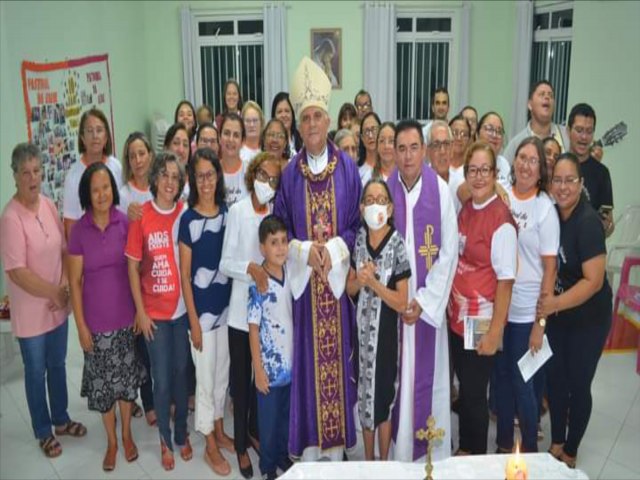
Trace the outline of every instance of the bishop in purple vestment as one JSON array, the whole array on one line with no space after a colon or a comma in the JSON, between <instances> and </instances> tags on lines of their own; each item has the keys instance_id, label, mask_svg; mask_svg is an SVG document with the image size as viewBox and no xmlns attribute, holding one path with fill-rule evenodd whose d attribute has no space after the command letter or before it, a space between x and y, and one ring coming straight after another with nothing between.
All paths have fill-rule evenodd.
<instances>
[{"instance_id":1,"label":"bishop in purple vestment","mask_svg":"<svg viewBox=\"0 0 640 480\"><path fill-rule=\"evenodd\" d=\"M325 456L333 460L341 460L344 450L354 447L356 443L354 408L356 402L355 343L355 310L345 291L350 255L360 223L359 206L361 184L357 168L347 155L326 139L329 127L328 100L331 87L323 71L305 57L297 71L292 85L291 99L300 119L299 130L306 147L294 157L282 174L274 211L287 225L290 242L290 278L294 295L294 352L290 410L289 451L292 456L311 461Z\"/></svg>"}]
</instances>

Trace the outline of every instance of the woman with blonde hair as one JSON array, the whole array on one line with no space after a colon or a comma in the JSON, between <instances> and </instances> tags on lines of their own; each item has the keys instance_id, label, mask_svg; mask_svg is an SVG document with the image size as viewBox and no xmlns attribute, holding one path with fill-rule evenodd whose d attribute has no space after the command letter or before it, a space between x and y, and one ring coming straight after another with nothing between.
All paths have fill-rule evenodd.
<instances>
[{"instance_id":1,"label":"woman with blonde hair","mask_svg":"<svg viewBox=\"0 0 640 480\"><path fill-rule=\"evenodd\" d=\"M261 108L255 101L247 101L242 109L242 118L245 132L245 136L242 147L240 151L240 156L243 162L250 162L260 151L260 141L262 132L264 125L264 116Z\"/></svg>"}]
</instances>

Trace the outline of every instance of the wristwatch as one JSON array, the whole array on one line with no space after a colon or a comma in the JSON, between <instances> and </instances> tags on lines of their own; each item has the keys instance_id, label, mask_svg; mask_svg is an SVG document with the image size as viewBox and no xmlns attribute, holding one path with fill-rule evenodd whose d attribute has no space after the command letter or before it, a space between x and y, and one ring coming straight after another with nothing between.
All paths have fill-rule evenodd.
<instances>
[{"instance_id":1,"label":"wristwatch","mask_svg":"<svg viewBox=\"0 0 640 480\"><path fill-rule=\"evenodd\" d=\"M543 328L547 327L546 326L546 318L544 317L542 317L537 320L537 321L539 325Z\"/></svg>"}]
</instances>

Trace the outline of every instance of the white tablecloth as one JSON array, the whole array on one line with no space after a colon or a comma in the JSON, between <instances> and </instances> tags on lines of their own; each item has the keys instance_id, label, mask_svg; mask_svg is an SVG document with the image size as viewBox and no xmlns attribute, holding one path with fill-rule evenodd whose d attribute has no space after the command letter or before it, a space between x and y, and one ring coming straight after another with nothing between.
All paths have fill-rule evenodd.
<instances>
[{"instance_id":1,"label":"white tablecloth","mask_svg":"<svg viewBox=\"0 0 640 480\"><path fill-rule=\"evenodd\" d=\"M297 463L280 479L315 479L319 480L350 479L375 480L408 479L423 480L426 476L424 464L396 462L319 462ZM505 479L505 471L508 455L486 455L482 456L466 456L454 457L434 463L433 480L462 479ZM545 479L588 479L585 473L577 469L573 470L568 468L565 464L556 460L548 453L522 454L528 465L528 480Z\"/></svg>"}]
</instances>

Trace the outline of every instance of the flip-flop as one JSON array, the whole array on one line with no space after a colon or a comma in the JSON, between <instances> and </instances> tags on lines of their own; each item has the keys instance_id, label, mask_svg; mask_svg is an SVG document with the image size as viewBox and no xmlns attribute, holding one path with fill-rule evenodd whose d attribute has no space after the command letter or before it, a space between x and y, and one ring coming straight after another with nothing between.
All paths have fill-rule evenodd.
<instances>
[{"instance_id":1,"label":"flip-flop","mask_svg":"<svg viewBox=\"0 0 640 480\"><path fill-rule=\"evenodd\" d=\"M61 430L57 426L55 429L55 434L59 436L63 436L65 435L75 437L84 437L87 433L87 429L82 423L71 420L65 424Z\"/></svg>"},{"instance_id":2,"label":"flip-flop","mask_svg":"<svg viewBox=\"0 0 640 480\"><path fill-rule=\"evenodd\" d=\"M144 414L143 409L135 402L133 402L132 411L132 416L135 418L141 418Z\"/></svg>"}]
</instances>

